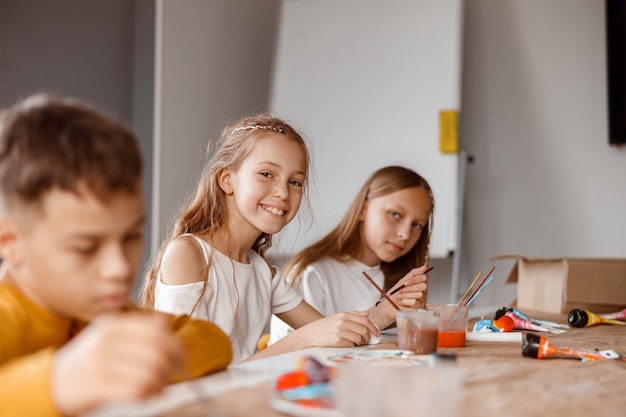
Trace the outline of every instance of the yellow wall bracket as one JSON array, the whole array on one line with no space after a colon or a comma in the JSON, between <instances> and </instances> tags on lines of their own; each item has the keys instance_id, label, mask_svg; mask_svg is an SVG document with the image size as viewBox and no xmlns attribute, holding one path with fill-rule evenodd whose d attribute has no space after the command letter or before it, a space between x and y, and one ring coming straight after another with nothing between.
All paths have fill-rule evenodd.
<instances>
[{"instance_id":1,"label":"yellow wall bracket","mask_svg":"<svg viewBox=\"0 0 626 417\"><path fill-rule=\"evenodd\" d=\"M458 110L441 110L439 113L440 137L440 149L442 153L457 153L459 150L458 127Z\"/></svg>"}]
</instances>

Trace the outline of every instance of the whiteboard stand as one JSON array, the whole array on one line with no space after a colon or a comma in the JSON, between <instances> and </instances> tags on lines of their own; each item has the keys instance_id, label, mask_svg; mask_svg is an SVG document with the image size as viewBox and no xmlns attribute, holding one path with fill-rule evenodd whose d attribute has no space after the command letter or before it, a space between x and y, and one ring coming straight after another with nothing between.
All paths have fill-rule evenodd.
<instances>
[{"instance_id":1,"label":"whiteboard stand","mask_svg":"<svg viewBox=\"0 0 626 417\"><path fill-rule=\"evenodd\" d=\"M459 290L460 272L460 266L462 250L462 228L464 212L464 203L465 185L466 169L467 163L472 161L473 157L468 155L465 149L461 148L459 152L459 175L457 204L456 240L457 244L453 255L452 274L450 300L451 303L458 303L458 299L460 294Z\"/></svg>"}]
</instances>

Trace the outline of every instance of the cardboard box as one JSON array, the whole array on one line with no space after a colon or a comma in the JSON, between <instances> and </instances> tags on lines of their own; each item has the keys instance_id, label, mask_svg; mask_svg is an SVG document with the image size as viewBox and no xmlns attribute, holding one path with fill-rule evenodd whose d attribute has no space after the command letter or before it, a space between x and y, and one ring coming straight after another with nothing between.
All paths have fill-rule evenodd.
<instances>
[{"instance_id":1,"label":"cardboard box","mask_svg":"<svg viewBox=\"0 0 626 417\"><path fill-rule=\"evenodd\" d=\"M521 310L528 309L559 314L566 313L576 308L584 308L596 313L607 313L619 311L626 308L626 259L574 258L544 259L532 259L514 255L502 255L493 259L515 258L516 262L507 278L506 283L517 283L517 307Z\"/></svg>"}]
</instances>

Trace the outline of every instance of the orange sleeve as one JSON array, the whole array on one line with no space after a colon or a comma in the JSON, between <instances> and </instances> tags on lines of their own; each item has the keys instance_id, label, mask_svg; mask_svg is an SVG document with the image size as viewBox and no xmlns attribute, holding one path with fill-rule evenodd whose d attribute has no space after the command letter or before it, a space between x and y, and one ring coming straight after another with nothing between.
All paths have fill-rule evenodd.
<instances>
[{"instance_id":1,"label":"orange sleeve","mask_svg":"<svg viewBox=\"0 0 626 417\"><path fill-rule=\"evenodd\" d=\"M172 316L172 326L176 336L182 343L186 351L186 367L189 374L176 377L175 380L182 380L205 375L225 369L230 363L232 359L232 351L231 342L228 336L216 325L208 321L194 319L188 316Z\"/></svg>"},{"instance_id":2,"label":"orange sleeve","mask_svg":"<svg viewBox=\"0 0 626 417\"><path fill-rule=\"evenodd\" d=\"M8 361L0 365L0 416L27 416L50 417L60 417L61 415L54 404L51 394L51 372L54 350L50 348L36 353L22 356Z\"/></svg>"}]
</instances>

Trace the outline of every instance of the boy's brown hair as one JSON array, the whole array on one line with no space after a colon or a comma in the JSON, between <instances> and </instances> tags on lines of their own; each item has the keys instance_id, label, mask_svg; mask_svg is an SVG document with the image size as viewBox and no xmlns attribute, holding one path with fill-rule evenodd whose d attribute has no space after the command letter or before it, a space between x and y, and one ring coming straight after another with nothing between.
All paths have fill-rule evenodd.
<instances>
[{"instance_id":1,"label":"boy's brown hair","mask_svg":"<svg viewBox=\"0 0 626 417\"><path fill-rule=\"evenodd\" d=\"M0 210L5 210L16 203L39 204L46 193L55 188L79 194L82 185L104 202L113 193L121 190L134 193L139 191L142 168L141 152L135 135L123 124L82 102L49 94L40 93L29 97L0 113Z\"/></svg>"}]
</instances>

